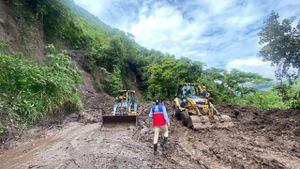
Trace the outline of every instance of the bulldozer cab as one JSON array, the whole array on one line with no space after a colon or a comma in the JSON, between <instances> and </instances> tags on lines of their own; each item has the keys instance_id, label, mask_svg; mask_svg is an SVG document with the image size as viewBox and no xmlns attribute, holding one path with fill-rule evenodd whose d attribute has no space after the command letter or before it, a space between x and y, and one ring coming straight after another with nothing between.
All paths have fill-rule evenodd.
<instances>
[{"instance_id":1,"label":"bulldozer cab","mask_svg":"<svg viewBox=\"0 0 300 169\"><path fill-rule=\"evenodd\" d=\"M188 106L185 104L206 104L207 100L209 96L208 92L207 92L205 87L201 86L200 84L194 83L184 83L178 85L177 88L176 96L175 97L178 103L179 104L183 107L184 107Z\"/></svg>"},{"instance_id":2,"label":"bulldozer cab","mask_svg":"<svg viewBox=\"0 0 300 169\"><path fill-rule=\"evenodd\" d=\"M119 90L118 93L119 93L117 98L116 99L114 107L113 114L120 114L124 115L124 114L128 115L132 114L136 114L136 102L135 91L133 90ZM120 107L126 108L125 111L120 112L115 108L119 108L117 107L122 108Z\"/></svg>"},{"instance_id":3,"label":"bulldozer cab","mask_svg":"<svg viewBox=\"0 0 300 169\"><path fill-rule=\"evenodd\" d=\"M233 124L230 117L225 115L221 115L210 101L210 96L206 89L206 87L201 85L197 83L182 83L177 86L177 90L176 95L174 101L175 112L174 116L182 121L185 126L193 128L197 130L200 129L207 128L212 126L225 127L232 126Z\"/></svg>"},{"instance_id":4,"label":"bulldozer cab","mask_svg":"<svg viewBox=\"0 0 300 169\"><path fill-rule=\"evenodd\" d=\"M181 84L177 86L177 90L176 97L183 97L196 96L200 96L200 91L198 85L194 84Z\"/></svg>"},{"instance_id":5,"label":"bulldozer cab","mask_svg":"<svg viewBox=\"0 0 300 169\"><path fill-rule=\"evenodd\" d=\"M195 96L203 98L208 98L210 96L206 89L206 87L197 83L182 83L177 86L177 90L176 95L175 97L184 98L188 97Z\"/></svg>"},{"instance_id":6,"label":"bulldozer cab","mask_svg":"<svg viewBox=\"0 0 300 169\"><path fill-rule=\"evenodd\" d=\"M126 90L120 90L119 89L117 98L119 101L127 99L126 98Z\"/></svg>"},{"instance_id":7,"label":"bulldozer cab","mask_svg":"<svg viewBox=\"0 0 300 169\"><path fill-rule=\"evenodd\" d=\"M103 118L103 124L116 123L132 123L136 124L137 118L137 105L136 101L135 92L134 90L119 90L118 92L118 96L116 97L115 102L113 106L113 110L111 115L104 115Z\"/></svg>"}]
</instances>

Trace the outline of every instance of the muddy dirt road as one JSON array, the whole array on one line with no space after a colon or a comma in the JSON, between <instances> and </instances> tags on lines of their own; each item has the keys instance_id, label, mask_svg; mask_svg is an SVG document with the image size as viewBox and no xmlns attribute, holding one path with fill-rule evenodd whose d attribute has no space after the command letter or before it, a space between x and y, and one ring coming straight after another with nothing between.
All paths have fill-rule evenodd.
<instances>
[{"instance_id":1,"label":"muddy dirt road","mask_svg":"<svg viewBox=\"0 0 300 169\"><path fill-rule=\"evenodd\" d=\"M80 168L150 168L151 165L150 150L145 143L139 143L132 138L134 126L116 126L112 128L103 128L97 123L85 125L78 123L71 123L62 130L53 136L32 142L32 143L23 145L14 150L6 152L1 158L0 156L1 168L67 168L73 169Z\"/></svg>"},{"instance_id":2,"label":"muddy dirt road","mask_svg":"<svg viewBox=\"0 0 300 169\"><path fill-rule=\"evenodd\" d=\"M150 127L151 122L147 115L147 105L143 105L141 111L140 124L137 128L128 125L124 126L101 127L101 122L93 123L88 123L68 122L61 129L45 131L44 137L18 144L15 148L11 148L0 153L0 168L46 168L68 168L72 169L81 168L174 168L195 168L199 169L206 168L217 169L215 168L241 169L246 168L255 169L262 168L266 169L283 168L300 169L300 114L298 110L290 111L260 111L256 109L246 108L235 106L218 106L219 109L233 118L236 127L227 129L213 129L198 131L193 131L187 128L183 127L181 123L172 118L172 124L170 128L170 137L168 146L163 149L159 146L159 155L155 158L152 153L152 140L153 132Z\"/></svg>"},{"instance_id":3,"label":"muddy dirt road","mask_svg":"<svg viewBox=\"0 0 300 169\"><path fill-rule=\"evenodd\" d=\"M72 169L81 168L137 168L135 169L144 168L163 168L168 167L173 168L177 168L176 163L162 159L156 159L153 155L151 144L143 141L139 141L136 135L139 131L135 130L135 126L126 125L102 127L97 123L84 125L79 123L70 123L56 134L43 139L39 139L26 144L21 145L15 149L9 150L0 155L0 168L43 168L47 169L58 168L68 168ZM186 158L186 166L188 166L189 158Z\"/></svg>"}]
</instances>

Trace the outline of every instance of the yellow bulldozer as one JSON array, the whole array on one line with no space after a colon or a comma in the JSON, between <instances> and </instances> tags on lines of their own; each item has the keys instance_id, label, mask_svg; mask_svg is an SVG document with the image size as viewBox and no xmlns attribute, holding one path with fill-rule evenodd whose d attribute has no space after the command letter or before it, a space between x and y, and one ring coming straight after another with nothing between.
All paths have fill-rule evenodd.
<instances>
[{"instance_id":1,"label":"yellow bulldozer","mask_svg":"<svg viewBox=\"0 0 300 169\"><path fill-rule=\"evenodd\" d=\"M215 127L220 128L225 128L234 126L232 120L229 116L225 115L221 115L220 113L214 106L211 102L210 94L207 92L206 87L201 85L197 83L182 83L177 86L177 90L174 102L175 113L174 116L182 121L183 125L196 130Z\"/></svg>"},{"instance_id":2,"label":"yellow bulldozer","mask_svg":"<svg viewBox=\"0 0 300 169\"><path fill-rule=\"evenodd\" d=\"M115 99L115 102L113 108L112 114L110 115L104 115L103 118L103 125L114 123L126 123L137 124L137 108L138 106L136 101L135 92L134 90L120 90L118 91L118 95Z\"/></svg>"}]
</instances>

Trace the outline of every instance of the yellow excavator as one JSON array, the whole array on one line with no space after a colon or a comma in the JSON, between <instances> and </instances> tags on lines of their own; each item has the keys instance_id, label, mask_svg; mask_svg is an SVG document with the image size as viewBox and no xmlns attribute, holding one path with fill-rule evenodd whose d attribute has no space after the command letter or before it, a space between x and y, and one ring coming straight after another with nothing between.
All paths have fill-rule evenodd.
<instances>
[{"instance_id":1,"label":"yellow excavator","mask_svg":"<svg viewBox=\"0 0 300 169\"><path fill-rule=\"evenodd\" d=\"M229 116L220 114L220 113L214 106L211 102L211 98L209 93L207 92L206 87L201 85L197 83L182 83L177 86L177 90L176 95L174 101L174 105L175 111L174 116L182 121L183 125L196 130L215 127L220 128L226 128L234 126L232 120Z\"/></svg>"},{"instance_id":2,"label":"yellow excavator","mask_svg":"<svg viewBox=\"0 0 300 169\"><path fill-rule=\"evenodd\" d=\"M118 92L118 96L116 97L115 102L113 108L112 114L110 115L103 115L103 125L114 123L126 123L137 124L137 106L138 106L136 101L135 92L134 90L119 90Z\"/></svg>"}]
</instances>

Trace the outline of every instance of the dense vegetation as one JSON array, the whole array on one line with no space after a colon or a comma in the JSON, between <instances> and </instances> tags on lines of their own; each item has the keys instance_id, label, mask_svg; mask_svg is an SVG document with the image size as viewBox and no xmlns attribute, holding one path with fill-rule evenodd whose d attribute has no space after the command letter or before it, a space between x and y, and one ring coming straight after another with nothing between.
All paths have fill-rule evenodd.
<instances>
[{"instance_id":1,"label":"dense vegetation","mask_svg":"<svg viewBox=\"0 0 300 169\"><path fill-rule=\"evenodd\" d=\"M105 68L107 72L104 88L98 87L110 93L120 88L131 86L123 79L127 79L129 75L134 75L139 89L149 98L159 93L162 97L172 98L175 92L176 84L180 82L199 82L208 86L217 102L235 103L239 101L246 104L254 102L252 105L259 107L265 107L265 105L259 105L257 101L253 101L253 97L260 95L260 91L256 87L257 85L269 83L271 81L256 74L242 72L235 70L230 72L218 69L213 69L203 70L203 64L198 62L192 61L186 58L178 59L168 54L163 54L157 51L148 50L138 45L134 40L131 35L110 27L101 22L101 21L76 5L71 0L55 0L50 2L46 0L41 0L37 1L27 0L25 5L31 8L32 14L35 18L43 23L47 41L59 45L60 42L67 42L70 48L85 50L85 56L82 65L86 71L91 72L95 71L97 67ZM282 35L290 37L291 44L298 43L298 41L294 42L295 37L299 37L296 32L291 26L292 20L284 20L281 26L277 20L279 15L272 13L260 35L262 44L266 44L271 39L279 39L272 37L276 34ZM299 53L293 54L279 55L275 51L270 52L271 47L265 45L260 53L266 60L270 60L276 62L280 57L287 58L287 55L297 59L285 59L285 68L299 64ZM283 97L277 94L283 88L278 86L268 92L264 91L262 95L274 95L274 98ZM299 52L299 46L295 45L291 47L294 51ZM288 51L289 49L276 48L275 50L280 50ZM279 42L272 42L273 47ZM282 107L282 103L278 103L278 107ZM277 54L272 59L273 53ZM251 96L251 101L246 100ZM277 106L272 103L268 105ZM282 39L280 43L285 43ZM283 98L280 100L285 100L288 98ZM258 100L263 99L259 96ZM287 35L285 32L291 32ZM286 47L284 44L280 45Z\"/></svg>"},{"instance_id":2,"label":"dense vegetation","mask_svg":"<svg viewBox=\"0 0 300 169\"><path fill-rule=\"evenodd\" d=\"M5 44L1 42L0 55L0 118L1 116L0 125L0 134L4 132L5 130L4 126L10 125L27 124L32 124L34 123L47 113L55 113L58 111L72 111L82 106L80 98L74 86L81 81L81 75L78 69L73 64L70 58L64 53L57 51L51 44L47 48L47 58L45 62L41 64L35 63L26 59L20 54L10 52Z\"/></svg>"},{"instance_id":3,"label":"dense vegetation","mask_svg":"<svg viewBox=\"0 0 300 169\"><path fill-rule=\"evenodd\" d=\"M46 43L51 44L48 48L47 60L42 65L26 60L18 54L5 52L7 50L1 47L0 69L2 73L0 77L0 107L12 119L25 123L33 123L45 114L63 108L80 107L81 101L74 87L80 80L80 73L72 64L66 53L59 52L56 48L66 45L69 49L81 51L85 57L79 59L84 70L92 74L99 70L98 68L104 69L103 79L99 82L95 82L97 89L105 91L113 95L115 91L121 88L128 88L137 87L148 100L159 93L162 97L171 99L175 93L176 85L181 82L198 82L207 86L213 97L215 102L248 105L265 109L272 108L294 108L299 107L299 83L282 83L264 91L258 89L257 85L271 84L271 80L252 73L247 73L236 70L229 71L213 68L205 69L202 63L183 58L177 59L171 55L143 48L136 43L131 35L105 25L98 19L76 5L70 0L24 0L14 0L9 3L19 16L23 17L29 22L42 23L45 34ZM285 48L277 47L275 41L269 42L273 33L286 35L284 28L273 31L274 24L280 25L277 17L272 14L261 33L261 43L267 44L259 54L265 59L272 61L276 65L280 59L285 59L283 72L291 66L299 70L299 23L296 33L290 34L289 39L292 45L284 46L284 41L279 41ZM282 25L287 26L292 33L291 21L283 21ZM285 54L277 54L279 49L285 50ZM292 81L295 82L300 73L294 75ZM273 42L276 49L272 48Z\"/></svg>"}]
</instances>

